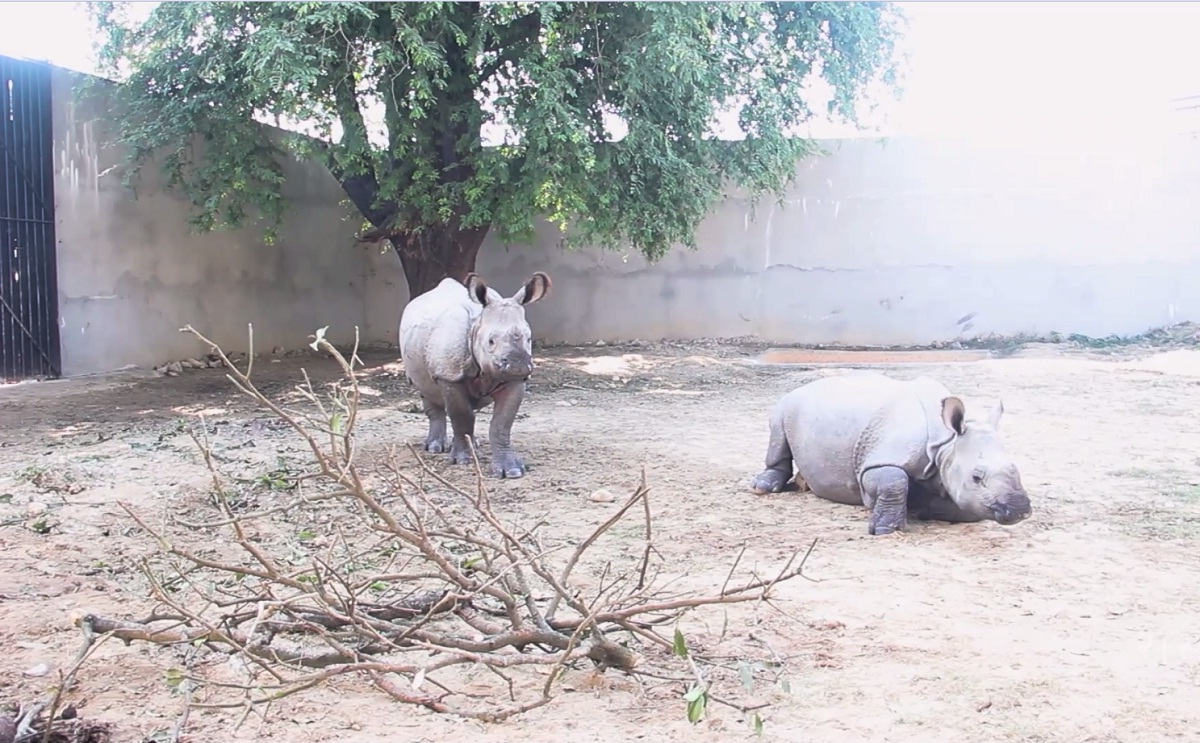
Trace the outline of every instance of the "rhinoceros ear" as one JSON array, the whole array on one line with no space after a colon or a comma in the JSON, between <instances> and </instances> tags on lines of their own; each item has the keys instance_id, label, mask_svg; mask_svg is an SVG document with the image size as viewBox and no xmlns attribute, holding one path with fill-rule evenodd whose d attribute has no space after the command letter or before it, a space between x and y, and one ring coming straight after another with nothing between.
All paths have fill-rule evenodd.
<instances>
[{"instance_id":1,"label":"rhinoceros ear","mask_svg":"<svg viewBox=\"0 0 1200 743\"><path fill-rule=\"evenodd\" d=\"M482 278L473 272L467 274L463 282L473 300L486 307L488 300L488 287Z\"/></svg>"},{"instance_id":2,"label":"rhinoceros ear","mask_svg":"<svg viewBox=\"0 0 1200 743\"><path fill-rule=\"evenodd\" d=\"M999 421L1004 411L1003 399L1000 399L995 406L990 409L988 421L993 429L997 429L998 427Z\"/></svg>"},{"instance_id":3,"label":"rhinoceros ear","mask_svg":"<svg viewBox=\"0 0 1200 743\"><path fill-rule=\"evenodd\" d=\"M535 272L529 280L512 298L522 304L526 305L537 301L548 295L552 287L552 283L548 275L543 272Z\"/></svg>"},{"instance_id":4,"label":"rhinoceros ear","mask_svg":"<svg viewBox=\"0 0 1200 743\"><path fill-rule=\"evenodd\" d=\"M943 399L942 404L942 418L945 425L961 436L964 432L963 424L965 415L965 406L962 400L957 397L951 396Z\"/></svg>"}]
</instances>

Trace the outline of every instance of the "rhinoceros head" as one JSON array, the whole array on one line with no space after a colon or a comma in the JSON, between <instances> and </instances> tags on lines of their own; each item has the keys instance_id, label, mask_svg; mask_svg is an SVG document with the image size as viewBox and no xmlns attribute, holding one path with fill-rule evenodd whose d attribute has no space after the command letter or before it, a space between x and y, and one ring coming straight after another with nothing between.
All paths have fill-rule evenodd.
<instances>
[{"instance_id":1,"label":"rhinoceros head","mask_svg":"<svg viewBox=\"0 0 1200 743\"><path fill-rule=\"evenodd\" d=\"M504 298L492 289L475 273L468 274L464 282L471 299L483 307L477 322L473 325L470 342L472 354L483 375L497 382L528 378L533 371L531 331L525 316L525 305L535 302L547 295L551 287L550 277L542 272L536 272L512 297Z\"/></svg>"},{"instance_id":2,"label":"rhinoceros head","mask_svg":"<svg viewBox=\"0 0 1200 743\"><path fill-rule=\"evenodd\" d=\"M941 481L949 497L964 511L1006 525L1015 524L1029 517L1033 511L1014 460L1006 453L997 429L1003 408L1002 400L982 418L968 418L961 398L950 396L942 400L942 420L955 435L939 452L938 467Z\"/></svg>"}]
</instances>

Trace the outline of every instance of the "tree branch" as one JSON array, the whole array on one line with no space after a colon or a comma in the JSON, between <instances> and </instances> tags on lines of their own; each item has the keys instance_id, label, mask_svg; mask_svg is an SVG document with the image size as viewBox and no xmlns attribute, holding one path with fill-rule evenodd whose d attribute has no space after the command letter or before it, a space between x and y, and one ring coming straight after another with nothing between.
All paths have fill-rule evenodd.
<instances>
[{"instance_id":1,"label":"tree branch","mask_svg":"<svg viewBox=\"0 0 1200 743\"><path fill-rule=\"evenodd\" d=\"M513 20L503 26L497 27L490 43L485 43L483 51L496 54L495 58L481 67L479 73L479 83L484 82L497 73L506 63L515 62L524 56L532 44L536 42L542 26L542 19L540 11L535 9L529 13Z\"/></svg>"},{"instance_id":2,"label":"tree branch","mask_svg":"<svg viewBox=\"0 0 1200 743\"><path fill-rule=\"evenodd\" d=\"M172 561L166 568L143 565L153 595L167 611L140 621L87 614L75 622L87 637L102 632L126 642L196 646L199 650L241 657L253 672L235 689L224 680L212 689L238 692L238 700L223 701L210 694L190 707L258 707L345 675L362 675L395 701L482 720L499 721L551 702L563 673L581 663L646 678L679 677L682 669L701 675L707 688L718 683L726 667L695 654L679 659L654 627L699 608L765 600L775 586L800 575L812 546L795 567L796 554L771 579L750 578L730 585L739 557L719 593L673 595L648 567L654 556L652 518L644 480L627 502L560 561L554 558L565 545L542 545L534 529L507 524L494 511L473 441L474 492L452 482L412 449L416 467L402 466L394 449L384 459L381 485L368 487L355 456L354 428L358 401L355 351L348 358L319 336L314 345L339 363L345 377L322 396L307 378L300 391L317 409L309 416L294 415L263 395L219 347L189 327L184 329L211 347L227 366L229 379L238 389L283 420L309 444L316 470L296 479L306 487L328 486L320 502L342 504L344 512L328 521L337 535L325 549L299 561L275 555L270 539L251 538L250 526L280 512L233 513L206 438L194 437L212 476L221 519L203 519L199 529L158 526L121 504ZM628 564L592 558L593 547L631 512L643 517L646 545ZM503 693L479 695L457 692L448 669L471 665L489 669L503 684ZM709 697L739 710L757 709L762 702ZM531 665L549 673L534 677L519 670Z\"/></svg>"}]
</instances>

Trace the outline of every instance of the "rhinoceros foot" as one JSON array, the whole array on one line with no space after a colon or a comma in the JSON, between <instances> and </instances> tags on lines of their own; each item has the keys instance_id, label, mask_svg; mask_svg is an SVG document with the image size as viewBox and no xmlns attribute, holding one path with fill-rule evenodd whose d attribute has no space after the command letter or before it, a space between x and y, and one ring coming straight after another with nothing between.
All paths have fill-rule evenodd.
<instances>
[{"instance_id":1,"label":"rhinoceros foot","mask_svg":"<svg viewBox=\"0 0 1200 743\"><path fill-rule=\"evenodd\" d=\"M892 535L903 536L907 524L898 524L868 523L868 534L872 536L881 536Z\"/></svg>"},{"instance_id":2,"label":"rhinoceros foot","mask_svg":"<svg viewBox=\"0 0 1200 743\"><path fill-rule=\"evenodd\" d=\"M444 436L437 436L431 435L426 437L424 444L424 451L437 454L445 452L447 448L447 443Z\"/></svg>"},{"instance_id":3,"label":"rhinoceros foot","mask_svg":"<svg viewBox=\"0 0 1200 743\"><path fill-rule=\"evenodd\" d=\"M767 469L754 478L752 485L752 489L756 494L777 493L794 487L789 487L789 481L791 478L791 473L776 469Z\"/></svg>"},{"instance_id":4,"label":"rhinoceros foot","mask_svg":"<svg viewBox=\"0 0 1200 743\"><path fill-rule=\"evenodd\" d=\"M473 460L469 445L464 441L453 441L451 444L449 454L450 463L455 465L472 464Z\"/></svg>"},{"instance_id":5,"label":"rhinoceros foot","mask_svg":"<svg viewBox=\"0 0 1200 743\"><path fill-rule=\"evenodd\" d=\"M511 450L495 453L489 466L489 473L493 478L512 479L523 477L526 472L523 460Z\"/></svg>"}]
</instances>

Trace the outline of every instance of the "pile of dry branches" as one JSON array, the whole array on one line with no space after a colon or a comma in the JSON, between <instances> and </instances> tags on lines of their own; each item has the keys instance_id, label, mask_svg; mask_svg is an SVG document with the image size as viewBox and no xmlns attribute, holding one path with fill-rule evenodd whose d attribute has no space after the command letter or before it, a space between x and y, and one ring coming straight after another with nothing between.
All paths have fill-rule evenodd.
<instances>
[{"instance_id":1,"label":"pile of dry branches","mask_svg":"<svg viewBox=\"0 0 1200 743\"><path fill-rule=\"evenodd\" d=\"M151 616L135 621L87 614L76 621L87 636L197 647L239 658L244 677L239 684L181 671L194 707L257 707L348 673L366 679L397 701L496 722L550 702L564 670L580 662L645 678L677 680L691 720L700 720L710 700L737 708L762 725L754 710L767 705L742 703L712 693L719 675L738 677L739 670L696 654L673 624L689 608L766 600L773 586L801 575L805 554L797 553L773 575L735 578L741 554L718 591L705 596L669 591L653 541L652 513L645 481L613 515L578 544L548 544L538 530L508 523L494 512L485 479L476 461L474 489L461 487L441 475L409 447L416 464L403 465L395 450L374 468L356 461L355 426L359 402L358 353L344 355L318 332L312 346L337 360L344 377L320 394L307 376L297 388L308 402L301 412L265 397L251 381L253 354L241 372L218 346L189 327L183 329L208 344L225 363L231 383L304 437L315 464L283 506L246 514L234 509L205 435L193 435L212 474L215 501L223 516L206 523L187 523L176 517L157 527L125 504L120 505L160 545L163 559L142 566L158 605ZM327 549L310 551L306 565L284 560L255 538L255 524L300 506L334 501L343 507ZM615 524L631 516L642 519L646 542L639 558L623 566L591 557L593 545ZM463 670L482 669L504 681L497 694L483 697L455 690ZM221 558L206 548L180 546L200 534L208 545L225 544L237 558ZM520 669L541 666L545 678Z\"/></svg>"}]
</instances>

